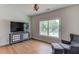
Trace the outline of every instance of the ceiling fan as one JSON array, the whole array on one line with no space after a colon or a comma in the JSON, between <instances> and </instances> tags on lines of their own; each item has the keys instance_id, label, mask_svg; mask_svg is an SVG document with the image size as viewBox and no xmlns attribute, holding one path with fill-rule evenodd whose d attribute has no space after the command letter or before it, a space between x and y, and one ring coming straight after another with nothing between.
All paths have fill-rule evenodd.
<instances>
[{"instance_id":1,"label":"ceiling fan","mask_svg":"<svg viewBox=\"0 0 79 59\"><path fill-rule=\"evenodd\" d=\"M34 4L34 10L37 11L38 11L39 8L38 4Z\"/></svg>"}]
</instances>

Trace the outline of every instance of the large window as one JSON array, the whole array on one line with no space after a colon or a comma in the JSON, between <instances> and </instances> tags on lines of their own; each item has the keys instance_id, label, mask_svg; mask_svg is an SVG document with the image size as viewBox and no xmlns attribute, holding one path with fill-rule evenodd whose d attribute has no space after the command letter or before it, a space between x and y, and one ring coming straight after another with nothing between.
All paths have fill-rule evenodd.
<instances>
[{"instance_id":1,"label":"large window","mask_svg":"<svg viewBox=\"0 0 79 59\"><path fill-rule=\"evenodd\" d=\"M55 37L59 37L59 19L55 19L57 20L50 20L44 21L40 21L39 26L40 24L39 28L40 26L39 34L40 32L40 35L50 36Z\"/></svg>"}]
</instances>

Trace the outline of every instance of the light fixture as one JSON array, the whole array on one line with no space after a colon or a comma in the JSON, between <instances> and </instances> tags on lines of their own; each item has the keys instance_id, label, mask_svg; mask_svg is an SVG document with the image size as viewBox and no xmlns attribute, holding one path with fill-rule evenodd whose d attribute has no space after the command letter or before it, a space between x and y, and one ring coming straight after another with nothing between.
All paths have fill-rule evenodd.
<instances>
[{"instance_id":1,"label":"light fixture","mask_svg":"<svg viewBox=\"0 0 79 59\"><path fill-rule=\"evenodd\" d=\"M38 4L34 4L34 10L37 11L38 11L39 8Z\"/></svg>"}]
</instances>

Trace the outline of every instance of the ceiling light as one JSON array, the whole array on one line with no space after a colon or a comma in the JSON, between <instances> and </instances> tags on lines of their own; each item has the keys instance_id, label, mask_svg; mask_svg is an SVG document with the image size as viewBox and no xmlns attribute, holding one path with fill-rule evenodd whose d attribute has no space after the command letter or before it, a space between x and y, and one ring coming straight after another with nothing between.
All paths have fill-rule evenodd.
<instances>
[{"instance_id":1,"label":"ceiling light","mask_svg":"<svg viewBox=\"0 0 79 59\"><path fill-rule=\"evenodd\" d=\"M34 10L37 11L38 11L39 8L38 4L34 4Z\"/></svg>"}]
</instances>

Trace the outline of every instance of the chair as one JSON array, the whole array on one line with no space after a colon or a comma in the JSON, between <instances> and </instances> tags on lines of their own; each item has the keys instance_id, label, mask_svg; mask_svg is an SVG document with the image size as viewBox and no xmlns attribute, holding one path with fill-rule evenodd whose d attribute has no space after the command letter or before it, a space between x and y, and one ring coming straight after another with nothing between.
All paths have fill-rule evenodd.
<instances>
[{"instance_id":1,"label":"chair","mask_svg":"<svg viewBox=\"0 0 79 59\"><path fill-rule=\"evenodd\" d=\"M62 46L60 47L65 48L60 50L64 50L64 54L79 54L79 35L71 34L70 33L70 37L71 39L69 43L69 41L61 40L61 43L55 43L58 44L57 46ZM54 49L58 50L57 54L58 52L59 54L59 49L61 48L57 47L59 48L55 48L56 46L57 45L53 44L51 45L54 46Z\"/></svg>"},{"instance_id":2,"label":"chair","mask_svg":"<svg viewBox=\"0 0 79 59\"><path fill-rule=\"evenodd\" d=\"M76 34L70 34L71 41L69 42L69 41L62 40L62 42L63 44L62 45L65 48L65 54L79 54L79 35L76 35ZM69 46L68 48L67 46ZM65 44L65 45L64 45ZM67 45L67 46L66 45ZM65 47L66 46L66 47Z\"/></svg>"},{"instance_id":3,"label":"chair","mask_svg":"<svg viewBox=\"0 0 79 59\"><path fill-rule=\"evenodd\" d=\"M79 54L79 35L74 34L70 34L71 42L71 51L70 49L71 53L72 54Z\"/></svg>"},{"instance_id":4,"label":"chair","mask_svg":"<svg viewBox=\"0 0 79 59\"><path fill-rule=\"evenodd\" d=\"M69 54L70 53L71 45L70 47L71 43L71 42L63 40L60 41L63 42L59 44L64 48L64 54Z\"/></svg>"}]
</instances>

